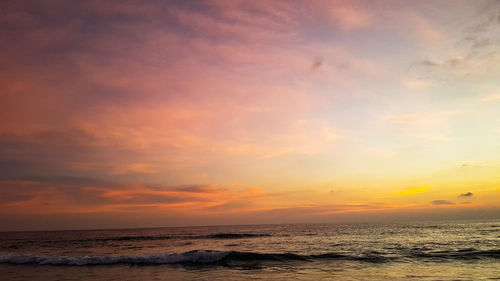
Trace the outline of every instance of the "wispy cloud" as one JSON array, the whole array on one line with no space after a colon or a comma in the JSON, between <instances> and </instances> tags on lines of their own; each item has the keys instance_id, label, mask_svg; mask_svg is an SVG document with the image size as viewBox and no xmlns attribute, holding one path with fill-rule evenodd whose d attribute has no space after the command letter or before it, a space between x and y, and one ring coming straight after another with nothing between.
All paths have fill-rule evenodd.
<instances>
[{"instance_id":1,"label":"wispy cloud","mask_svg":"<svg viewBox=\"0 0 500 281\"><path fill-rule=\"evenodd\" d=\"M431 203L431 204L436 205L455 205L455 203L445 200L433 200Z\"/></svg>"},{"instance_id":2,"label":"wispy cloud","mask_svg":"<svg viewBox=\"0 0 500 281\"><path fill-rule=\"evenodd\" d=\"M489 95L481 99L480 101L484 103L497 102L499 102L500 100L500 94L491 94L493 95Z\"/></svg>"}]
</instances>

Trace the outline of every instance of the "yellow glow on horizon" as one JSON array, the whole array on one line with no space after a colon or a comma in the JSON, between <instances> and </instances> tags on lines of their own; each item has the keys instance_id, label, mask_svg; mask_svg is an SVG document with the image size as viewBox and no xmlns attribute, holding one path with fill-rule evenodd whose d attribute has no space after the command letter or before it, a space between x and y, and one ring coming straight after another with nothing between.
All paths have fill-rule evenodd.
<instances>
[{"instance_id":1,"label":"yellow glow on horizon","mask_svg":"<svg viewBox=\"0 0 500 281\"><path fill-rule=\"evenodd\" d=\"M403 191L398 192L399 194L406 195L410 195L424 192L432 188L430 187L416 187L414 188L410 188Z\"/></svg>"}]
</instances>

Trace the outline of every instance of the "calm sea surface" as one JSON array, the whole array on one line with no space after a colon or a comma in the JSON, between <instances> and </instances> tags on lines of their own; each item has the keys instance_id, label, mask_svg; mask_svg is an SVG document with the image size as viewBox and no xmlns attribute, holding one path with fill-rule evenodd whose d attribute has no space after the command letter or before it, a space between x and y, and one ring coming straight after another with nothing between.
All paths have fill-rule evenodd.
<instances>
[{"instance_id":1,"label":"calm sea surface","mask_svg":"<svg viewBox=\"0 0 500 281\"><path fill-rule=\"evenodd\" d=\"M318 224L223 226L113 230L80 231L10 232L0 233L0 280L231 280L463 280L500 280L500 220L484 222L470 222L371 224Z\"/></svg>"}]
</instances>

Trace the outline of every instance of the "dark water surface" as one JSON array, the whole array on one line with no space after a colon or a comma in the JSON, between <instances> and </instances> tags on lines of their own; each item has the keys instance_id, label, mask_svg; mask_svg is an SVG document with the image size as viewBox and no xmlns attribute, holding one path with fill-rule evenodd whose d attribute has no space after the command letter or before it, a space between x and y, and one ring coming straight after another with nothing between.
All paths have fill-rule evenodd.
<instances>
[{"instance_id":1,"label":"dark water surface","mask_svg":"<svg viewBox=\"0 0 500 281\"><path fill-rule=\"evenodd\" d=\"M261 280L439 280L500 280L500 220L484 222L453 222L370 224L315 224L224 226L139 229L117 230L21 232L0 232L0 280Z\"/></svg>"}]
</instances>

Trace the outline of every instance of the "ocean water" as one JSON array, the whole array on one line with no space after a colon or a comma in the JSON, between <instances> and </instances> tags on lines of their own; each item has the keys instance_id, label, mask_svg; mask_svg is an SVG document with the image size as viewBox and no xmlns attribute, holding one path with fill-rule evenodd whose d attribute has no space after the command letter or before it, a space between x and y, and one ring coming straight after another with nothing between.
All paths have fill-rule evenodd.
<instances>
[{"instance_id":1,"label":"ocean water","mask_svg":"<svg viewBox=\"0 0 500 281\"><path fill-rule=\"evenodd\" d=\"M0 280L234 280L500 280L500 220L483 222L444 222L377 224L320 224L217 226L112 230L17 232L0 232Z\"/></svg>"}]
</instances>

